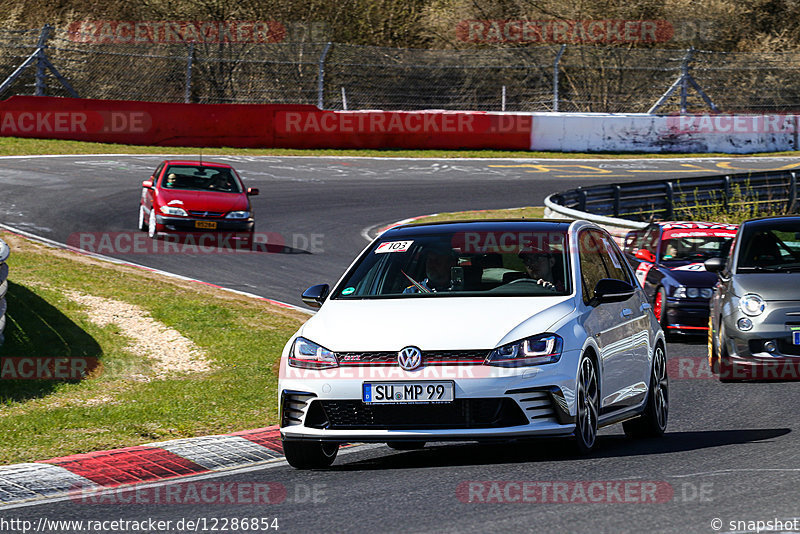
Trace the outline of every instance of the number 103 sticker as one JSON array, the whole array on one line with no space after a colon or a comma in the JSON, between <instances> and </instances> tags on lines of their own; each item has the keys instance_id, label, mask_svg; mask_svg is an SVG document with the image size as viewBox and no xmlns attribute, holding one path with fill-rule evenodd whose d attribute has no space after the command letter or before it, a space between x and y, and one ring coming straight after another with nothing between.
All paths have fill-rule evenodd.
<instances>
[{"instance_id":1,"label":"number 103 sticker","mask_svg":"<svg viewBox=\"0 0 800 534\"><path fill-rule=\"evenodd\" d=\"M402 241L386 242L382 243L376 248L375 252L376 254L385 253L406 252L409 248L413 242L413 241Z\"/></svg>"}]
</instances>

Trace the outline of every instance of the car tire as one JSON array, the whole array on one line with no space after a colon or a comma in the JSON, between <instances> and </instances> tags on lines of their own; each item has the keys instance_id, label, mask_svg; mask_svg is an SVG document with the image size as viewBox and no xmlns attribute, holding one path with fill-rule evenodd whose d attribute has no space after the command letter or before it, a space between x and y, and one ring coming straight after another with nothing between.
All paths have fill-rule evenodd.
<instances>
[{"instance_id":1,"label":"car tire","mask_svg":"<svg viewBox=\"0 0 800 534\"><path fill-rule=\"evenodd\" d=\"M722 383L728 383L737 382L731 377L733 374L733 366L728 355L727 344L725 341L724 331L722 325L720 325L720 332L718 337L719 351L719 358L717 368L719 381Z\"/></svg>"},{"instance_id":2,"label":"car tire","mask_svg":"<svg viewBox=\"0 0 800 534\"><path fill-rule=\"evenodd\" d=\"M150 214L148 220L148 226L147 228L148 236L153 239L158 239L158 232L162 230L162 225L157 224L155 209L151 209Z\"/></svg>"},{"instance_id":3,"label":"car tire","mask_svg":"<svg viewBox=\"0 0 800 534\"><path fill-rule=\"evenodd\" d=\"M411 441L407 442L403 441L394 441L392 442L387 442L386 445L393 450L402 451L419 450L424 448L427 442L421 441Z\"/></svg>"},{"instance_id":4,"label":"car tire","mask_svg":"<svg viewBox=\"0 0 800 534\"><path fill-rule=\"evenodd\" d=\"M140 205L139 211L138 222L138 229L141 231L148 231L148 222L145 216L144 211L144 206Z\"/></svg>"},{"instance_id":5,"label":"car tire","mask_svg":"<svg viewBox=\"0 0 800 534\"><path fill-rule=\"evenodd\" d=\"M649 387L644 411L640 417L623 422L623 428L626 435L633 438L650 437L661 437L664 433L668 422L669 400L669 386L666 357L663 347L660 343L655 347Z\"/></svg>"},{"instance_id":6,"label":"car tire","mask_svg":"<svg viewBox=\"0 0 800 534\"><path fill-rule=\"evenodd\" d=\"M709 316L707 345L708 361L712 374L719 374L719 352L713 328L713 320Z\"/></svg>"},{"instance_id":7,"label":"car tire","mask_svg":"<svg viewBox=\"0 0 800 534\"><path fill-rule=\"evenodd\" d=\"M285 457L289 465L297 469L316 469L329 467L334 461L338 453L339 443L323 442L289 441L282 442Z\"/></svg>"},{"instance_id":8,"label":"car tire","mask_svg":"<svg viewBox=\"0 0 800 534\"><path fill-rule=\"evenodd\" d=\"M594 360L587 355L583 355L580 361L578 371L578 379L576 387L576 426L573 441L576 452L583 455L588 454L595 447L598 427L599 403L599 387L596 368Z\"/></svg>"}]
</instances>

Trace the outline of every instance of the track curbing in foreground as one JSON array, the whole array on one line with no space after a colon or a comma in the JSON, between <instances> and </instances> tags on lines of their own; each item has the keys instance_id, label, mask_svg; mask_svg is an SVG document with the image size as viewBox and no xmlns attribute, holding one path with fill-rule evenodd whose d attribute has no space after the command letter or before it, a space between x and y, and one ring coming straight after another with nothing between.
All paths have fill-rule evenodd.
<instances>
[{"instance_id":1,"label":"track curbing in foreground","mask_svg":"<svg viewBox=\"0 0 800 534\"><path fill-rule=\"evenodd\" d=\"M158 481L243 467L283 458L279 427L275 426L226 434L173 440L119 449L78 454L30 463L0 466L0 506L66 495L72 492L93 489L113 488L126 485Z\"/></svg>"}]
</instances>

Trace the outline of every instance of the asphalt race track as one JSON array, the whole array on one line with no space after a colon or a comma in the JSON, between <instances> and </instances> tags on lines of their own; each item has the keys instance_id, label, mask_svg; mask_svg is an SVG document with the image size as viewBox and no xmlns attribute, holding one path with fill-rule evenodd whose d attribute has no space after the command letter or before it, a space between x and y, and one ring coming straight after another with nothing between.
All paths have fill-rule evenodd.
<instances>
[{"instance_id":1,"label":"asphalt race track","mask_svg":"<svg viewBox=\"0 0 800 534\"><path fill-rule=\"evenodd\" d=\"M380 444L344 449L331 470L298 472L282 462L264 467L219 474L202 482L280 484L286 497L273 504L211 504L173 503L121 504L114 496L104 502L46 501L31 506L0 510L0 518L111 520L184 520L235 518L278 518L279 532L708 532L755 531L755 522L800 519L800 438L796 432L800 383L723 384L709 378L701 364L705 351L705 338L670 343L671 409L668 433L663 439L634 441L625 438L620 425L602 430L596 453L586 458L573 458L559 440L487 445L435 443L420 451L396 452ZM261 196L255 197L256 231L281 235L282 245L267 252L240 254L136 254L101 251L112 256L298 305L300 292L312 283L333 283L366 243L362 231L401 219L434 212L539 205L548 194L580 185L753 170L800 167L798 159L600 160L436 160L325 158L221 157L212 159L234 164L249 186L261 188ZM63 243L78 233L135 231L140 184L163 158L155 156L0 157L0 222ZM784 531L800 531L800 520ZM523 496L521 487L540 489Z\"/></svg>"}]
</instances>

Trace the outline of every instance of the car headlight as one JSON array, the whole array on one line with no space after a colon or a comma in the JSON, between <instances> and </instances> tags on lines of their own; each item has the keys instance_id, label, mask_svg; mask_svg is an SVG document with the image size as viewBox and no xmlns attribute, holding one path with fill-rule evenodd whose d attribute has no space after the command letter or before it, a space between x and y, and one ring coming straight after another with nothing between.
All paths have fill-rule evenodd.
<instances>
[{"instance_id":1,"label":"car headlight","mask_svg":"<svg viewBox=\"0 0 800 534\"><path fill-rule=\"evenodd\" d=\"M504 345L493 350L486 360L486 364L498 366L511 367L537 365L557 362L560 358L562 351L563 341L560 336L552 334L543 334Z\"/></svg>"},{"instance_id":2,"label":"car headlight","mask_svg":"<svg viewBox=\"0 0 800 534\"><path fill-rule=\"evenodd\" d=\"M184 209L170 206L161 206L160 209L161 212L166 215L177 216L187 216L187 212Z\"/></svg>"},{"instance_id":3,"label":"car headlight","mask_svg":"<svg viewBox=\"0 0 800 534\"><path fill-rule=\"evenodd\" d=\"M673 294L673 298L687 298L687 288L683 286L679 286L674 290Z\"/></svg>"},{"instance_id":4,"label":"car headlight","mask_svg":"<svg viewBox=\"0 0 800 534\"><path fill-rule=\"evenodd\" d=\"M704 288L700 290L700 291L702 298L709 299L713 296L713 289L711 288Z\"/></svg>"},{"instance_id":5,"label":"car headlight","mask_svg":"<svg viewBox=\"0 0 800 534\"><path fill-rule=\"evenodd\" d=\"M751 316L757 316L762 314L766 305L765 301L757 294L745 294L739 301L739 309L745 314Z\"/></svg>"},{"instance_id":6,"label":"car headlight","mask_svg":"<svg viewBox=\"0 0 800 534\"><path fill-rule=\"evenodd\" d=\"M338 362L335 353L313 342L301 337L295 339L290 352L288 362L290 366L309 369L322 369L338 367Z\"/></svg>"},{"instance_id":7,"label":"car headlight","mask_svg":"<svg viewBox=\"0 0 800 534\"><path fill-rule=\"evenodd\" d=\"M226 218L231 219L246 219L250 217L250 212L248 211L230 211L226 216Z\"/></svg>"}]
</instances>

